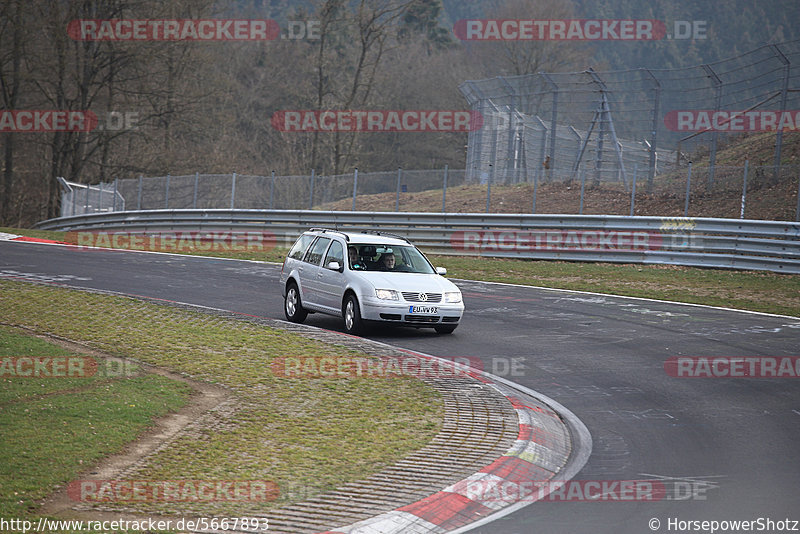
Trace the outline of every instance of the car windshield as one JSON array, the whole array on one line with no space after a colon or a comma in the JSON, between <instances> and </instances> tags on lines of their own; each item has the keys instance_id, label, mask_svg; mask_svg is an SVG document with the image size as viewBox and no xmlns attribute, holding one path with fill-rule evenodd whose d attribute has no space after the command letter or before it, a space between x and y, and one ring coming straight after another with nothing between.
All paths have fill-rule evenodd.
<instances>
[{"instance_id":1,"label":"car windshield","mask_svg":"<svg viewBox=\"0 0 800 534\"><path fill-rule=\"evenodd\" d=\"M413 246L396 245L354 244L350 243L348 247L350 269L358 271L374 271L432 274L436 272L420 251Z\"/></svg>"}]
</instances>

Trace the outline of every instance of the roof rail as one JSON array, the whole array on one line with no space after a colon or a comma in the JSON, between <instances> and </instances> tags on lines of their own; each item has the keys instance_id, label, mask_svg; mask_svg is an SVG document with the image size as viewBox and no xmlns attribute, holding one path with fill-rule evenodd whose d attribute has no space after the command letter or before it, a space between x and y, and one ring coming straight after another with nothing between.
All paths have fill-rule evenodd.
<instances>
[{"instance_id":1,"label":"roof rail","mask_svg":"<svg viewBox=\"0 0 800 534\"><path fill-rule=\"evenodd\" d=\"M309 231L317 231L325 233L325 232L329 232L338 233L344 236L345 240L349 242L349 236L344 232L337 229L333 229L320 227L313 227L308 230Z\"/></svg>"},{"instance_id":2,"label":"roof rail","mask_svg":"<svg viewBox=\"0 0 800 534\"><path fill-rule=\"evenodd\" d=\"M391 237L399 239L411 244L411 242L406 237L399 235L391 233L381 231L377 230L364 230L360 233L373 234L383 236Z\"/></svg>"}]
</instances>

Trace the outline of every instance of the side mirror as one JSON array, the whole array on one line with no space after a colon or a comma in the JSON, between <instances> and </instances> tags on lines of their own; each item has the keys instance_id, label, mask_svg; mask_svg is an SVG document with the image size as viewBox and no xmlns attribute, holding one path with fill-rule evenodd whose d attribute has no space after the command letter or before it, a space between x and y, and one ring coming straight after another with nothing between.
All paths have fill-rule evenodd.
<instances>
[{"instance_id":1,"label":"side mirror","mask_svg":"<svg viewBox=\"0 0 800 534\"><path fill-rule=\"evenodd\" d=\"M436 273L442 276L445 276L447 273L447 269L443 267L436 267Z\"/></svg>"},{"instance_id":2,"label":"side mirror","mask_svg":"<svg viewBox=\"0 0 800 534\"><path fill-rule=\"evenodd\" d=\"M343 270L342 265L337 261L331 261L327 264L327 268L331 270L336 271L342 272Z\"/></svg>"}]
</instances>

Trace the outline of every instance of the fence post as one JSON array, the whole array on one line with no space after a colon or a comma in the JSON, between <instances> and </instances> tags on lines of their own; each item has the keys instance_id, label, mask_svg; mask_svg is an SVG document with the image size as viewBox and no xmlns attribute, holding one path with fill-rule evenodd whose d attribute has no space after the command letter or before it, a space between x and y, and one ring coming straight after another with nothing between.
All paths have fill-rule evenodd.
<instances>
[{"instance_id":1,"label":"fence post","mask_svg":"<svg viewBox=\"0 0 800 534\"><path fill-rule=\"evenodd\" d=\"M396 192L396 201L395 212L399 212L400 195L401 183L401 173L402 171L400 167L398 167L397 177Z\"/></svg>"},{"instance_id":2,"label":"fence post","mask_svg":"<svg viewBox=\"0 0 800 534\"><path fill-rule=\"evenodd\" d=\"M443 181L443 185L442 208L442 213L446 213L446 192L447 188L448 170L448 165L445 165L444 172Z\"/></svg>"},{"instance_id":3,"label":"fence post","mask_svg":"<svg viewBox=\"0 0 800 534\"><path fill-rule=\"evenodd\" d=\"M532 209L531 213L536 214L537 191L538 187L538 179L541 167L540 165L534 173L534 183L532 201Z\"/></svg>"},{"instance_id":4,"label":"fence post","mask_svg":"<svg viewBox=\"0 0 800 534\"><path fill-rule=\"evenodd\" d=\"M75 216L76 212L76 208L77 200L76 195L77 191L74 187L70 192L70 199L72 206L71 211L71 215Z\"/></svg>"},{"instance_id":5,"label":"fence post","mask_svg":"<svg viewBox=\"0 0 800 534\"><path fill-rule=\"evenodd\" d=\"M94 212L102 211L103 209L103 202L104 184L101 179L98 185L99 185L98 200L97 205L94 210Z\"/></svg>"},{"instance_id":6,"label":"fence post","mask_svg":"<svg viewBox=\"0 0 800 534\"><path fill-rule=\"evenodd\" d=\"M584 168L581 173L581 180L580 199L579 214L582 215L583 213L584 201L585 179L585 168Z\"/></svg>"},{"instance_id":7,"label":"fence post","mask_svg":"<svg viewBox=\"0 0 800 534\"><path fill-rule=\"evenodd\" d=\"M170 184L170 180L171 176L168 172L165 183L165 209L169 209L169 202Z\"/></svg>"},{"instance_id":8,"label":"fence post","mask_svg":"<svg viewBox=\"0 0 800 534\"><path fill-rule=\"evenodd\" d=\"M741 201L740 219L744 219L745 208L746 202L747 186L748 174L749 160L745 160L743 183L743 187Z\"/></svg>"},{"instance_id":9,"label":"fence post","mask_svg":"<svg viewBox=\"0 0 800 534\"><path fill-rule=\"evenodd\" d=\"M632 182L631 204L630 211L630 216L633 217L634 215L636 189L636 187L638 168L638 164L635 164L634 166Z\"/></svg>"},{"instance_id":10,"label":"fence post","mask_svg":"<svg viewBox=\"0 0 800 534\"><path fill-rule=\"evenodd\" d=\"M269 209L273 209L274 203L274 195L275 175L275 171L273 170L271 174L270 195Z\"/></svg>"},{"instance_id":11,"label":"fence post","mask_svg":"<svg viewBox=\"0 0 800 534\"><path fill-rule=\"evenodd\" d=\"M311 169L310 186L310 191L309 210L313 209L314 196L315 180L315 169Z\"/></svg>"},{"instance_id":12,"label":"fence post","mask_svg":"<svg viewBox=\"0 0 800 534\"><path fill-rule=\"evenodd\" d=\"M230 209L233 210L235 205L236 183L236 173L234 172L232 173L231 192L231 198Z\"/></svg>"},{"instance_id":13,"label":"fence post","mask_svg":"<svg viewBox=\"0 0 800 534\"><path fill-rule=\"evenodd\" d=\"M688 217L689 199L690 195L691 175L692 167L692 163L689 161L688 168L686 187L685 202L684 213L684 217Z\"/></svg>"},{"instance_id":14,"label":"fence post","mask_svg":"<svg viewBox=\"0 0 800 534\"><path fill-rule=\"evenodd\" d=\"M709 157L709 174L707 180L707 189L711 190L714 182L715 174L716 156L718 140L718 132L714 130L711 137L712 137ZM722 81L711 67L710 65L701 65L711 79L716 89L715 102L715 112L720 112L722 93Z\"/></svg>"},{"instance_id":15,"label":"fence post","mask_svg":"<svg viewBox=\"0 0 800 534\"><path fill-rule=\"evenodd\" d=\"M199 171L197 171L195 175L194 185L193 196L193 206L192 204L193 210L197 208L198 191L199 183Z\"/></svg>"},{"instance_id":16,"label":"fence post","mask_svg":"<svg viewBox=\"0 0 800 534\"><path fill-rule=\"evenodd\" d=\"M117 206L118 184L118 178L119 177L115 178L114 183L113 201L112 211L117 211Z\"/></svg>"},{"instance_id":17,"label":"fence post","mask_svg":"<svg viewBox=\"0 0 800 534\"><path fill-rule=\"evenodd\" d=\"M82 213L86 214L88 213L89 203L89 185L87 182L86 186L85 201L84 212Z\"/></svg>"},{"instance_id":18,"label":"fence post","mask_svg":"<svg viewBox=\"0 0 800 534\"><path fill-rule=\"evenodd\" d=\"M781 117L786 110L787 100L787 95L789 88L789 83L791 63L788 59L778 47L777 45L770 45L773 51L784 66L783 73L783 80L781 94ZM781 156L783 137L783 130L779 127L776 132L774 163L774 180L777 184L779 177L779 171L781 163Z\"/></svg>"},{"instance_id":19,"label":"fence post","mask_svg":"<svg viewBox=\"0 0 800 534\"><path fill-rule=\"evenodd\" d=\"M358 170L356 167L354 170L353 188L352 205L352 211L356 211L356 198L357 192L358 174Z\"/></svg>"},{"instance_id":20,"label":"fence post","mask_svg":"<svg viewBox=\"0 0 800 534\"><path fill-rule=\"evenodd\" d=\"M795 220L796 222L800 222L800 174L798 177L798 187L797 202Z\"/></svg>"},{"instance_id":21,"label":"fence post","mask_svg":"<svg viewBox=\"0 0 800 534\"><path fill-rule=\"evenodd\" d=\"M143 176L140 174L138 182L138 195L137 210L141 210L142 198L143 180Z\"/></svg>"},{"instance_id":22,"label":"fence post","mask_svg":"<svg viewBox=\"0 0 800 534\"><path fill-rule=\"evenodd\" d=\"M494 171L494 165L489 163L490 171L487 180L487 185L486 208L486 213L490 213L491 191L491 185L493 177Z\"/></svg>"}]
</instances>

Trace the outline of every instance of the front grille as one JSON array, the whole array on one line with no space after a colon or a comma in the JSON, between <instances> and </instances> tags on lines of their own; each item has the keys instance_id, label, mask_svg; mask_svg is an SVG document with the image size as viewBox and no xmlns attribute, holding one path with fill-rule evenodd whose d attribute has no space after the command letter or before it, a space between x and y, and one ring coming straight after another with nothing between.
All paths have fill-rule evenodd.
<instances>
[{"instance_id":1,"label":"front grille","mask_svg":"<svg viewBox=\"0 0 800 534\"><path fill-rule=\"evenodd\" d=\"M449 316L444 316L446 317L442 317L442 322L445 323L455 323L459 322L460 318L461 317Z\"/></svg>"},{"instance_id":2,"label":"front grille","mask_svg":"<svg viewBox=\"0 0 800 534\"><path fill-rule=\"evenodd\" d=\"M404 300L411 302L427 302L436 303L441 302L442 298L442 294L438 293L431 293L409 292L402 292ZM425 295L426 299L421 299L419 295Z\"/></svg>"},{"instance_id":3,"label":"front grille","mask_svg":"<svg viewBox=\"0 0 800 534\"><path fill-rule=\"evenodd\" d=\"M401 315L399 314L395 314L381 313L379 318L386 320L397 320L397 321L401 320Z\"/></svg>"},{"instance_id":4,"label":"front grille","mask_svg":"<svg viewBox=\"0 0 800 534\"><path fill-rule=\"evenodd\" d=\"M404 320L408 322L419 323L439 323L439 316L426 316L410 315L406 315Z\"/></svg>"}]
</instances>

